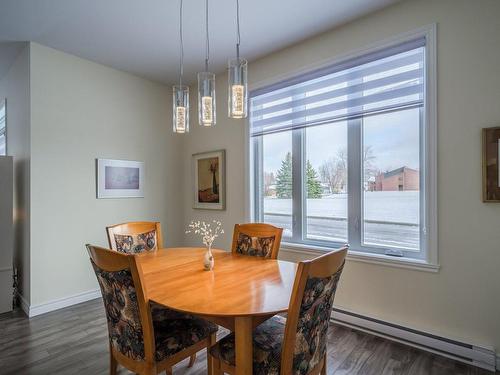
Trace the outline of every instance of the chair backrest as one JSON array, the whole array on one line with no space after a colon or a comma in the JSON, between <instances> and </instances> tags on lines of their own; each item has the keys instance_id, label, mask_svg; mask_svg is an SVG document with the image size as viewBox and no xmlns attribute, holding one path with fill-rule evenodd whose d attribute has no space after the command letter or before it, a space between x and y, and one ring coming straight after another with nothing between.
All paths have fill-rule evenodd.
<instances>
[{"instance_id":1,"label":"chair backrest","mask_svg":"<svg viewBox=\"0 0 500 375\"><path fill-rule=\"evenodd\" d=\"M308 374L312 371L319 373L326 350L327 333L336 290L344 265L348 247L346 246L338 250L326 254L309 261L300 262L298 267L288 312L282 353L281 374L293 374L303 375Z\"/></svg>"},{"instance_id":2,"label":"chair backrest","mask_svg":"<svg viewBox=\"0 0 500 375\"><path fill-rule=\"evenodd\" d=\"M134 361L145 361L152 362L154 353L154 339L151 316L145 293L141 281L142 272L136 261L135 256L90 245L86 245L102 294L107 320L110 345L119 358Z\"/></svg>"},{"instance_id":3,"label":"chair backrest","mask_svg":"<svg viewBox=\"0 0 500 375\"><path fill-rule=\"evenodd\" d=\"M283 229L268 224L260 223L249 223L247 224L236 224L234 228L232 247L232 252L247 255L276 259L279 251Z\"/></svg>"},{"instance_id":4,"label":"chair backrest","mask_svg":"<svg viewBox=\"0 0 500 375\"><path fill-rule=\"evenodd\" d=\"M110 248L116 251L127 253L140 253L146 251L154 251L163 247L163 241L161 229L161 224L158 222L128 222L107 227L106 229Z\"/></svg>"}]
</instances>

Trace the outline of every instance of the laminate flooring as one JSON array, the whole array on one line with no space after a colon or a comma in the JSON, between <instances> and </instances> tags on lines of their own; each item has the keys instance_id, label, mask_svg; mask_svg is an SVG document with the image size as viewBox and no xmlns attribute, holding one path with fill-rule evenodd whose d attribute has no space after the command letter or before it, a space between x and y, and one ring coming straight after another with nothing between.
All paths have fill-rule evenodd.
<instances>
[{"instance_id":1,"label":"laminate flooring","mask_svg":"<svg viewBox=\"0 0 500 375\"><path fill-rule=\"evenodd\" d=\"M40 374L44 375L71 374L108 374L109 369L107 329L103 305L100 299L90 301L29 319L20 311L0 315L0 374ZM348 328L332 324L328 336L328 374L341 375L345 374L376 375L380 374L437 375L445 374L456 375L492 375L490 372L423 351ZM206 352L201 350L193 367L187 369L187 359L174 367L174 375L197 375L206 374ZM127 370L120 368L119 375L131 374ZM226 335L227 330L220 330L220 336Z\"/></svg>"}]
</instances>

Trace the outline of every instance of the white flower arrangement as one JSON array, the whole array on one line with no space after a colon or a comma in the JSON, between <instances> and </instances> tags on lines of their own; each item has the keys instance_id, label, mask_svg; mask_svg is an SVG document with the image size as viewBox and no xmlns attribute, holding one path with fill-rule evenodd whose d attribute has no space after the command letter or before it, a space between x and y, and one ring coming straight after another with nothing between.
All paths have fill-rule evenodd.
<instances>
[{"instance_id":1,"label":"white flower arrangement","mask_svg":"<svg viewBox=\"0 0 500 375\"><path fill-rule=\"evenodd\" d=\"M201 236L203 244L209 248L210 248L215 240L219 235L224 234L224 230L222 228L222 223L216 220L212 220L212 222L198 221L193 221L188 225L188 229L186 230L185 234L192 233L197 234Z\"/></svg>"}]
</instances>

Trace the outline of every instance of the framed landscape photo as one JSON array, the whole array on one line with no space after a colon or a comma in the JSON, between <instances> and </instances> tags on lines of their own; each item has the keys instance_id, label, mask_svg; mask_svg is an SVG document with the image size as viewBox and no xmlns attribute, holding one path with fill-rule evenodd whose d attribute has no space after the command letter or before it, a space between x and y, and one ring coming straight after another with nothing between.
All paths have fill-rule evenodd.
<instances>
[{"instance_id":1,"label":"framed landscape photo","mask_svg":"<svg viewBox=\"0 0 500 375\"><path fill-rule=\"evenodd\" d=\"M129 198L144 197L144 163L139 161L118 160L108 159L96 159L97 169L97 198Z\"/></svg>"},{"instance_id":2,"label":"framed landscape photo","mask_svg":"<svg viewBox=\"0 0 500 375\"><path fill-rule=\"evenodd\" d=\"M202 209L225 210L225 150L220 150L216 151L196 154L192 155L192 165L194 186L193 191L193 208Z\"/></svg>"},{"instance_id":3,"label":"framed landscape photo","mask_svg":"<svg viewBox=\"0 0 500 375\"><path fill-rule=\"evenodd\" d=\"M482 159L483 169L483 202L500 202L500 166L499 162L500 150L500 127L493 127L491 128L483 128L482 133L482 151L483 155Z\"/></svg>"}]
</instances>

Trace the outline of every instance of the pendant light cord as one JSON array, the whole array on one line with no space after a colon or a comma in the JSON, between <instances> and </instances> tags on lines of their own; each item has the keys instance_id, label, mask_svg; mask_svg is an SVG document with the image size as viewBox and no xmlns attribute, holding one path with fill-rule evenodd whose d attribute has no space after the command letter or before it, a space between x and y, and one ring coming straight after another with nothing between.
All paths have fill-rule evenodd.
<instances>
[{"instance_id":1,"label":"pendant light cord","mask_svg":"<svg viewBox=\"0 0 500 375\"><path fill-rule=\"evenodd\" d=\"M182 86L183 75L184 71L183 66L184 55L183 40L183 0L180 0L180 21L179 25L180 45L180 69L179 85Z\"/></svg>"},{"instance_id":2,"label":"pendant light cord","mask_svg":"<svg viewBox=\"0 0 500 375\"><path fill-rule=\"evenodd\" d=\"M209 60L210 50L209 31L209 26L208 21L209 23L209 17L208 0L206 0L205 3L206 17L205 22L206 20L206 48L205 67L205 71L208 72Z\"/></svg>"},{"instance_id":3,"label":"pendant light cord","mask_svg":"<svg viewBox=\"0 0 500 375\"><path fill-rule=\"evenodd\" d=\"M236 46L237 58L238 62L240 58L240 39L241 41L240 32L240 25L239 4L239 0L236 0L237 9L237 44Z\"/></svg>"}]
</instances>

